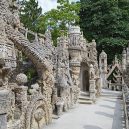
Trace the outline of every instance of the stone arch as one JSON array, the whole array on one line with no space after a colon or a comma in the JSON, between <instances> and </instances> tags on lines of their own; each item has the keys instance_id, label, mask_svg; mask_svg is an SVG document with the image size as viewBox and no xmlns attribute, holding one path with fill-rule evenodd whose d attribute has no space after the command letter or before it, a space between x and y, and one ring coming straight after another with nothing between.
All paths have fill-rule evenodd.
<instances>
[{"instance_id":1,"label":"stone arch","mask_svg":"<svg viewBox=\"0 0 129 129\"><path fill-rule=\"evenodd\" d=\"M37 97L36 97L29 102L31 103L29 103L27 108L25 112L25 120L24 118L25 128L28 129L38 129L51 122L51 115L49 109L49 105L43 95L37 95Z\"/></svg>"},{"instance_id":2,"label":"stone arch","mask_svg":"<svg viewBox=\"0 0 129 129\"><path fill-rule=\"evenodd\" d=\"M80 76L81 84L80 82L80 87L82 92L89 92L89 66L86 62L82 62L81 65Z\"/></svg>"},{"instance_id":3,"label":"stone arch","mask_svg":"<svg viewBox=\"0 0 129 129\"><path fill-rule=\"evenodd\" d=\"M35 46L35 44L31 44L27 38L22 34L25 30L23 27L20 27L20 19L18 15L19 11L18 12L19 7L16 3L16 1L8 1L4 0L0 2L3 4L1 4L4 9L3 11L1 8L1 27L2 27L1 31L2 35L1 35L4 40L4 41L1 42L5 43L3 42L7 43L8 39L14 43L17 48L21 51L24 51L25 55L28 56L28 57L38 69L49 69L51 63L48 58L46 58L47 53L41 44L37 43ZM19 31L22 30L23 32Z\"/></svg>"},{"instance_id":4,"label":"stone arch","mask_svg":"<svg viewBox=\"0 0 129 129\"><path fill-rule=\"evenodd\" d=\"M29 41L24 35L17 30L13 29L12 27L7 25L6 32L9 39L14 43L18 50L23 51L26 56L30 59L35 66L39 75L41 80L44 81L43 84L45 79L46 71L48 74L48 71L50 75L52 75L53 63L48 57L50 55L46 55L48 54L47 49L44 48L46 47L37 42L37 44L31 43ZM50 77L49 75L48 79ZM53 87L53 85L50 86ZM51 54L50 52L49 54ZM46 85L45 83L44 85ZM48 83L47 85L49 85ZM41 89L43 89L42 87ZM54 82L53 83L54 85Z\"/></svg>"},{"instance_id":5,"label":"stone arch","mask_svg":"<svg viewBox=\"0 0 129 129\"><path fill-rule=\"evenodd\" d=\"M36 45L29 42L29 41L23 34L18 31L14 29L10 26L7 26L6 31L6 33L9 39L14 43L18 50L23 51L27 57L31 60L36 67L39 68L49 69L49 68L51 64L51 62L47 59L46 58L46 52L42 45L38 43Z\"/></svg>"}]
</instances>

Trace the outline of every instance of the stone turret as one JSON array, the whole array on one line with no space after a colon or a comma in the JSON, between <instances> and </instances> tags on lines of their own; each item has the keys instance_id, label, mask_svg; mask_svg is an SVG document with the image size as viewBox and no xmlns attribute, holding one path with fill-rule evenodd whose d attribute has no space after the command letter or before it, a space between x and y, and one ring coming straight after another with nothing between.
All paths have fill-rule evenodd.
<instances>
[{"instance_id":1,"label":"stone turret","mask_svg":"<svg viewBox=\"0 0 129 129\"><path fill-rule=\"evenodd\" d=\"M103 49L99 57L99 62L100 74L101 80L101 84L103 88L107 88L107 55L104 51Z\"/></svg>"},{"instance_id":2,"label":"stone turret","mask_svg":"<svg viewBox=\"0 0 129 129\"><path fill-rule=\"evenodd\" d=\"M107 73L107 55L104 51L103 49L99 57L99 63L100 71L106 73Z\"/></svg>"},{"instance_id":3,"label":"stone turret","mask_svg":"<svg viewBox=\"0 0 129 129\"><path fill-rule=\"evenodd\" d=\"M71 60L70 58L70 63L71 65L75 65L76 67L76 65L80 66L81 56L81 51L80 38L81 36L80 27L76 26L74 26L70 28L69 31L69 50L70 56Z\"/></svg>"},{"instance_id":4,"label":"stone turret","mask_svg":"<svg viewBox=\"0 0 129 129\"><path fill-rule=\"evenodd\" d=\"M129 49L128 47L126 51L125 49L126 55L126 62L127 60L126 64L129 64Z\"/></svg>"},{"instance_id":5,"label":"stone turret","mask_svg":"<svg viewBox=\"0 0 129 129\"><path fill-rule=\"evenodd\" d=\"M73 49L77 48L75 49L80 49L80 42L79 42L81 35L80 27L76 26L73 26L69 28L69 37L70 41L69 44L69 48L75 48Z\"/></svg>"},{"instance_id":6,"label":"stone turret","mask_svg":"<svg viewBox=\"0 0 129 129\"><path fill-rule=\"evenodd\" d=\"M127 62L126 62L126 59L127 59L128 62L128 59L127 58L128 58L126 54L126 50L124 49L122 53L122 69L124 71L126 70L126 64ZM129 50L127 49L127 51ZM127 52L128 54L129 52ZM127 57L127 58L126 58Z\"/></svg>"}]
</instances>

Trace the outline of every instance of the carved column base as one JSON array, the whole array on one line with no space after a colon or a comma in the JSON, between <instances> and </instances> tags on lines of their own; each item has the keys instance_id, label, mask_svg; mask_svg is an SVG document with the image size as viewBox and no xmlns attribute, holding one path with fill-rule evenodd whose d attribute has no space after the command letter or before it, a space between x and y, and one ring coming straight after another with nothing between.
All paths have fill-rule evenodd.
<instances>
[{"instance_id":1,"label":"carved column base","mask_svg":"<svg viewBox=\"0 0 129 129\"><path fill-rule=\"evenodd\" d=\"M95 81L96 80L92 80L88 81L90 82L90 97L94 102L96 99L96 91L95 86L96 88Z\"/></svg>"},{"instance_id":2,"label":"carved column base","mask_svg":"<svg viewBox=\"0 0 129 129\"><path fill-rule=\"evenodd\" d=\"M102 91L101 82L100 78L99 77L96 81L96 85L97 93L96 92L97 97L101 96Z\"/></svg>"},{"instance_id":3,"label":"carved column base","mask_svg":"<svg viewBox=\"0 0 129 129\"><path fill-rule=\"evenodd\" d=\"M58 116L62 115L63 111L64 102L59 101L59 102L56 103L57 109L57 114Z\"/></svg>"},{"instance_id":4,"label":"carved column base","mask_svg":"<svg viewBox=\"0 0 129 129\"><path fill-rule=\"evenodd\" d=\"M109 89L112 90L112 86L110 82L109 85Z\"/></svg>"}]
</instances>

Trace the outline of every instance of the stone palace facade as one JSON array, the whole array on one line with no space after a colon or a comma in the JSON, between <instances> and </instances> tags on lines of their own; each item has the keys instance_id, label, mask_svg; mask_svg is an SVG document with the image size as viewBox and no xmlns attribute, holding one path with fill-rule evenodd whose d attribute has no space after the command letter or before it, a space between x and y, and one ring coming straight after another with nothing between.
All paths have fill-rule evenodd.
<instances>
[{"instance_id":1,"label":"stone palace facade","mask_svg":"<svg viewBox=\"0 0 129 129\"><path fill-rule=\"evenodd\" d=\"M52 41L51 34L48 30L44 35L34 33L24 28L21 24L19 18L19 5L13 0L0 0L0 124L1 122L0 129L39 129L45 125L51 123L53 114L59 115L71 108L75 107L78 101L80 95L85 94L89 97L91 101L95 102L97 96L101 95L101 82L97 58L96 43L94 39L90 44L85 38L84 40L83 35L80 31L80 27L75 26L71 26L67 36L61 35L57 40L57 47L54 47ZM28 80L26 75L22 72L20 72L20 67L18 67L18 63L22 56L23 52L29 59L35 67L38 74L38 78L35 83L30 86L32 87L26 85ZM32 34L35 38L31 43L28 39L28 34Z\"/></svg>"}]
</instances>

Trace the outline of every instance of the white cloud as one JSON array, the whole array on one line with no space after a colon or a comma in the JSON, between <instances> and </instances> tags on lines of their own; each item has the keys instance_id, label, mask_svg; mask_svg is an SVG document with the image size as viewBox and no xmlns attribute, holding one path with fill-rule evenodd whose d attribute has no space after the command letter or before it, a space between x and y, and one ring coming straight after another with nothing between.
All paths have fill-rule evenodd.
<instances>
[{"instance_id":1,"label":"white cloud","mask_svg":"<svg viewBox=\"0 0 129 129\"><path fill-rule=\"evenodd\" d=\"M43 13L52 9L52 8L56 8L57 6L57 0L38 0L39 4L40 7L41 5L43 12Z\"/></svg>"},{"instance_id":2,"label":"white cloud","mask_svg":"<svg viewBox=\"0 0 129 129\"><path fill-rule=\"evenodd\" d=\"M57 7L57 0L38 0L39 4L40 7L41 5L43 12L43 13ZM78 0L69 0L72 1L80 1Z\"/></svg>"}]
</instances>

